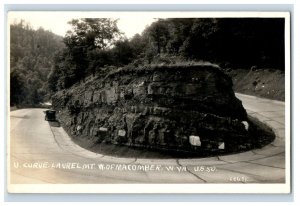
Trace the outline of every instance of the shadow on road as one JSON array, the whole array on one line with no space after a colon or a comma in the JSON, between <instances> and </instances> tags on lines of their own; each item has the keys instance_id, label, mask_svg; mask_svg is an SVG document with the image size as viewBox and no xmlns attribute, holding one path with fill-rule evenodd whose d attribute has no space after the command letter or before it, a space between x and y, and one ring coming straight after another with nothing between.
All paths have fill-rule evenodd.
<instances>
[{"instance_id":1,"label":"shadow on road","mask_svg":"<svg viewBox=\"0 0 300 206\"><path fill-rule=\"evenodd\" d=\"M48 121L49 125L52 127L61 127L61 126L60 122L56 120L57 121Z\"/></svg>"}]
</instances>

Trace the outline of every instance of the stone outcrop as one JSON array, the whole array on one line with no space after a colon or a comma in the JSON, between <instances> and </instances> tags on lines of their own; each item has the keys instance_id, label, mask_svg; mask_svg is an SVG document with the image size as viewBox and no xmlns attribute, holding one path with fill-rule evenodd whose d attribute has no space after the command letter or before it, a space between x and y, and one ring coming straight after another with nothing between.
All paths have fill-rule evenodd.
<instances>
[{"instance_id":1,"label":"stone outcrop","mask_svg":"<svg viewBox=\"0 0 300 206\"><path fill-rule=\"evenodd\" d=\"M191 66L152 66L132 69L128 68L122 68L105 74L93 80L60 92L53 96L52 103L55 109L59 111L59 119L70 134L86 138L91 138L99 143L104 142L114 144L169 150L184 151L207 151L222 150L235 151L240 147L249 144L248 132L243 122L247 121L247 114L241 103L234 95L231 78L224 74L218 67L211 65L195 65Z\"/></svg>"}]
</instances>

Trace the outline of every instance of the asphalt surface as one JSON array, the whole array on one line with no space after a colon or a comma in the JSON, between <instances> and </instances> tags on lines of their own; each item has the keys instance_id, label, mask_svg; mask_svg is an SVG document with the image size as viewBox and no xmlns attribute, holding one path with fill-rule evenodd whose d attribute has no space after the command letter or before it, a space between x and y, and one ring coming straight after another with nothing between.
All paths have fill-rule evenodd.
<instances>
[{"instance_id":1,"label":"asphalt surface","mask_svg":"<svg viewBox=\"0 0 300 206\"><path fill-rule=\"evenodd\" d=\"M276 140L263 148L237 154L205 158L181 159L149 159L127 158L117 158L94 153L84 149L75 144L61 127L50 126L48 122L44 120L44 109L23 109L10 112L10 145L8 149L10 156L9 160L8 179L8 184L41 184L45 183L66 184L78 184L117 183L241 183L284 183L286 175L285 146L285 103L281 102L254 97L245 95L237 94L237 97L242 100L243 104L249 115L253 116L272 127L276 134Z\"/></svg>"}]
</instances>

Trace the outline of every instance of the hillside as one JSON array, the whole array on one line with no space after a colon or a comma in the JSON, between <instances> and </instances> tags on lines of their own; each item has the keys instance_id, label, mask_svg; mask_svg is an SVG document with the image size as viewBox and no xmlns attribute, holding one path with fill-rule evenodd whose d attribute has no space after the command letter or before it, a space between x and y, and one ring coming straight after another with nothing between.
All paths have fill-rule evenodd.
<instances>
[{"instance_id":1,"label":"hillside","mask_svg":"<svg viewBox=\"0 0 300 206\"><path fill-rule=\"evenodd\" d=\"M57 55L54 64L53 70L48 80L53 92L68 88L80 81L85 81L85 78L91 75L95 76L108 66L119 67L123 67L129 64L137 67L150 64L179 64L187 62L211 62L218 65L223 68L230 68L233 70L244 68L249 70L253 67L264 68L272 68L284 72L285 59L284 56L284 30L285 24L283 18L181 18L159 19L146 28L141 35L136 35L129 40L124 37L120 38L121 34L117 26L116 21L111 19L95 18L93 19L84 18L71 21L72 28L67 34L64 39L66 48Z\"/></svg>"},{"instance_id":2,"label":"hillside","mask_svg":"<svg viewBox=\"0 0 300 206\"><path fill-rule=\"evenodd\" d=\"M233 83L233 88L235 92L256 96L271 99L282 101L285 101L285 73L282 71L274 69L261 69L253 68L251 69L244 69L228 70L226 71L229 76L231 76Z\"/></svg>"},{"instance_id":3,"label":"hillside","mask_svg":"<svg viewBox=\"0 0 300 206\"><path fill-rule=\"evenodd\" d=\"M64 47L61 37L41 28L34 30L27 24L23 21L16 24L10 25L10 69L11 79L10 77L11 106L16 105L34 105L40 103L48 92L47 78L51 70L54 61L53 59L56 52Z\"/></svg>"}]
</instances>

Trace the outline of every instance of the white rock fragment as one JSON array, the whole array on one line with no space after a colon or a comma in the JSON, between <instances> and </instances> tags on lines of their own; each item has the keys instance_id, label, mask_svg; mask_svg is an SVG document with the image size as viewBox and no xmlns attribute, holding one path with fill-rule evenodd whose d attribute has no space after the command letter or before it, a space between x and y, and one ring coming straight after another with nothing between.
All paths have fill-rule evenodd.
<instances>
[{"instance_id":1,"label":"white rock fragment","mask_svg":"<svg viewBox=\"0 0 300 206\"><path fill-rule=\"evenodd\" d=\"M101 128L100 126L99 131L106 132L108 131L108 128L102 127Z\"/></svg>"},{"instance_id":2,"label":"white rock fragment","mask_svg":"<svg viewBox=\"0 0 300 206\"><path fill-rule=\"evenodd\" d=\"M78 131L80 131L82 128L81 124L80 126L79 124L76 129Z\"/></svg>"},{"instance_id":3,"label":"white rock fragment","mask_svg":"<svg viewBox=\"0 0 300 206\"><path fill-rule=\"evenodd\" d=\"M124 137L126 135L126 131L124 130L118 130L118 136Z\"/></svg>"},{"instance_id":4,"label":"white rock fragment","mask_svg":"<svg viewBox=\"0 0 300 206\"><path fill-rule=\"evenodd\" d=\"M138 87L140 87L144 85L144 81L139 84L138 83Z\"/></svg>"},{"instance_id":5,"label":"white rock fragment","mask_svg":"<svg viewBox=\"0 0 300 206\"><path fill-rule=\"evenodd\" d=\"M192 135L190 136L189 137L189 141L191 145L196 146L201 146L201 143L200 138L201 137Z\"/></svg>"},{"instance_id":6,"label":"white rock fragment","mask_svg":"<svg viewBox=\"0 0 300 206\"><path fill-rule=\"evenodd\" d=\"M224 142L220 142L218 148L219 149L220 149L224 150L225 148L225 143Z\"/></svg>"},{"instance_id":7,"label":"white rock fragment","mask_svg":"<svg viewBox=\"0 0 300 206\"><path fill-rule=\"evenodd\" d=\"M242 123L245 127L245 128L248 132L249 127L249 123L246 121L242 121Z\"/></svg>"}]
</instances>

